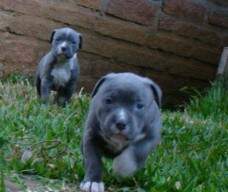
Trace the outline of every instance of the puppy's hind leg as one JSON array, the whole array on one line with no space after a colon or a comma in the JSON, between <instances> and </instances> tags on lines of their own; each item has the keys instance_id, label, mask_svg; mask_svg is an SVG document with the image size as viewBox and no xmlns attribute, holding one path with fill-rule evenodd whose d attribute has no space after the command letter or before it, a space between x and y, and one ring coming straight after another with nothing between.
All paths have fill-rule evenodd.
<instances>
[{"instance_id":1,"label":"puppy's hind leg","mask_svg":"<svg viewBox=\"0 0 228 192\"><path fill-rule=\"evenodd\" d=\"M39 76L36 77L36 81L35 84L36 82L36 87L37 93L40 98L41 94L41 80Z\"/></svg>"},{"instance_id":2,"label":"puppy's hind leg","mask_svg":"<svg viewBox=\"0 0 228 192\"><path fill-rule=\"evenodd\" d=\"M57 92L56 101L59 106L63 106L64 107L69 101L73 93L73 89L70 87L61 87L63 88L59 88L59 90Z\"/></svg>"}]
</instances>

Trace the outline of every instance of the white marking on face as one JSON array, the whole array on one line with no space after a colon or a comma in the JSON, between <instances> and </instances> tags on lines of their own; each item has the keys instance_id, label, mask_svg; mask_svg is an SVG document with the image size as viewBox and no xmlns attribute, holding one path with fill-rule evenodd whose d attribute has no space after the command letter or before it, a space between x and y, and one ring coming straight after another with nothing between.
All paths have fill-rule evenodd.
<instances>
[{"instance_id":1,"label":"white marking on face","mask_svg":"<svg viewBox=\"0 0 228 192\"><path fill-rule=\"evenodd\" d=\"M126 118L126 112L122 109L120 110L118 115L121 120L125 120Z\"/></svg>"},{"instance_id":2,"label":"white marking on face","mask_svg":"<svg viewBox=\"0 0 228 192\"><path fill-rule=\"evenodd\" d=\"M62 48L67 46L67 42L66 41L62 42L58 47L57 52L59 54L63 53Z\"/></svg>"}]
</instances>

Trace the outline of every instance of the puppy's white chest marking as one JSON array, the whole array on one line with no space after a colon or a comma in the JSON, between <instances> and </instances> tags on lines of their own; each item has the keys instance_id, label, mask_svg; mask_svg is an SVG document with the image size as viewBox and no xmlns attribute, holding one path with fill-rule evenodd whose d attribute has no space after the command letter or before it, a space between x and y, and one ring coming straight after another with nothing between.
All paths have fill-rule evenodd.
<instances>
[{"instance_id":1,"label":"puppy's white chest marking","mask_svg":"<svg viewBox=\"0 0 228 192\"><path fill-rule=\"evenodd\" d=\"M109 144L111 149L117 152L120 151L130 143L126 140L122 138L110 138L109 142L107 143Z\"/></svg>"},{"instance_id":2,"label":"puppy's white chest marking","mask_svg":"<svg viewBox=\"0 0 228 192\"><path fill-rule=\"evenodd\" d=\"M109 148L114 152L118 152L122 150L125 147L133 143L135 143L145 138L146 137L145 133L138 134L136 138L132 141L131 142L127 140L122 136L119 135L111 137L112 138L107 138L106 136L101 133L101 134L103 138L107 143Z\"/></svg>"},{"instance_id":3,"label":"puppy's white chest marking","mask_svg":"<svg viewBox=\"0 0 228 192\"><path fill-rule=\"evenodd\" d=\"M125 138L124 139L122 135L122 138L120 135L111 137L112 138L107 138L106 136L101 133L101 134L103 138L107 143L108 144L108 148L114 152L118 152L120 151L129 144L129 140L128 142Z\"/></svg>"},{"instance_id":4,"label":"puppy's white chest marking","mask_svg":"<svg viewBox=\"0 0 228 192\"><path fill-rule=\"evenodd\" d=\"M66 63L62 63L55 65L51 72L51 74L53 77L54 84L57 86L63 86L70 80L71 74L71 67L69 63L68 62Z\"/></svg>"}]
</instances>

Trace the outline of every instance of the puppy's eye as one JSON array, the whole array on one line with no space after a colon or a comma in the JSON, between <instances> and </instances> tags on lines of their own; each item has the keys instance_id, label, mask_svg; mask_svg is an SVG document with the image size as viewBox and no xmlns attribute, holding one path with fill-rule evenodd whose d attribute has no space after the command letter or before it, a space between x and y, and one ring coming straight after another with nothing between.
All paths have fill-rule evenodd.
<instances>
[{"instance_id":1,"label":"puppy's eye","mask_svg":"<svg viewBox=\"0 0 228 192\"><path fill-rule=\"evenodd\" d=\"M136 106L137 109L143 109L144 107L145 106L141 103L137 103Z\"/></svg>"},{"instance_id":2,"label":"puppy's eye","mask_svg":"<svg viewBox=\"0 0 228 192\"><path fill-rule=\"evenodd\" d=\"M106 104L112 104L112 102L113 102L111 98L106 98L105 101Z\"/></svg>"}]
</instances>

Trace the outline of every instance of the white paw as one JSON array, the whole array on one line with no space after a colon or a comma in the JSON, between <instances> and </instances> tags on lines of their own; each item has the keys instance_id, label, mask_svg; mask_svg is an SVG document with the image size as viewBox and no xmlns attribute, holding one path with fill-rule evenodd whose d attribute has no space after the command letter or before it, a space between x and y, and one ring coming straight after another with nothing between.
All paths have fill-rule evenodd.
<instances>
[{"instance_id":1,"label":"white paw","mask_svg":"<svg viewBox=\"0 0 228 192\"><path fill-rule=\"evenodd\" d=\"M101 182L100 183L87 181L85 182L81 182L80 187L80 189L84 192L104 192L104 184L105 183Z\"/></svg>"}]
</instances>

